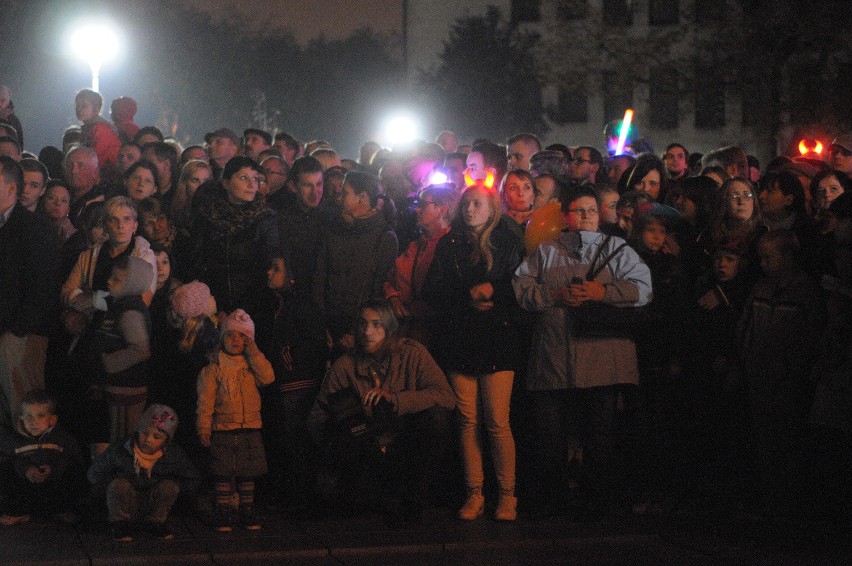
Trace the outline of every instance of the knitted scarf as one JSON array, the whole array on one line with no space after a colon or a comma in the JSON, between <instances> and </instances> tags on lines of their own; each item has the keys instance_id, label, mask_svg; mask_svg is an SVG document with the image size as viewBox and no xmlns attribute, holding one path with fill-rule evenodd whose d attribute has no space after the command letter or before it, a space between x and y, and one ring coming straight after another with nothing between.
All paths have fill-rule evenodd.
<instances>
[{"instance_id":1,"label":"knitted scarf","mask_svg":"<svg viewBox=\"0 0 852 566\"><path fill-rule=\"evenodd\" d=\"M146 471L148 478L152 478L152 470L157 461L163 456L163 451L160 450L153 454L147 454L142 451L134 441L133 445L134 459L134 470L137 475L139 475L141 470Z\"/></svg>"},{"instance_id":2,"label":"knitted scarf","mask_svg":"<svg viewBox=\"0 0 852 566\"><path fill-rule=\"evenodd\" d=\"M212 236L216 239L231 237L252 227L259 220L275 213L268 208L262 199L256 199L250 203L232 204L222 188L216 195L212 195L207 201L203 203L199 212L207 222Z\"/></svg>"}]
</instances>

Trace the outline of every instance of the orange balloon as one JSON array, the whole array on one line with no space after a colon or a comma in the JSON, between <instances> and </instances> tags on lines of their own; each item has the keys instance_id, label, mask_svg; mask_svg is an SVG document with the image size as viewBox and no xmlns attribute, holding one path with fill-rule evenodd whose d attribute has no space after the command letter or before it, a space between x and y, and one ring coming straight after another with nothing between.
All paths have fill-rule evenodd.
<instances>
[{"instance_id":1,"label":"orange balloon","mask_svg":"<svg viewBox=\"0 0 852 566\"><path fill-rule=\"evenodd\" d=\"M561 210L561 206L559 202L552 202L534 211L531 216L525 231L525 243L527 254L533 251L544 241L557 238L560 231L566 227Z\"/></svg>"}]
</instances>

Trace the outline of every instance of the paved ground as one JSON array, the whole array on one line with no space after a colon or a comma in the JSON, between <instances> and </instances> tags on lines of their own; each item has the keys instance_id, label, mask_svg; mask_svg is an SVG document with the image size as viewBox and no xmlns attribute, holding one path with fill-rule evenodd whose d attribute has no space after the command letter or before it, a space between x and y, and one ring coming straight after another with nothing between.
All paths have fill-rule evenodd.
<instances>
[{"instance_id":1,"label":"paved ground","mask_svg":"<svg viewBox=\"0 0 852 566\"><path fill-rule=\"evenodd\" d=\"M516 523L504 524L485 519L470 523L458 522L449 509L432 509L425 514L423 526L388 528L380 518L290 521L276 516L267 517L262 531L217 534L197 518L179 517L169 520L175 534L174 541L160 542L141 537L132 543L114 543L104 527L83 526L73 527L35 521L24 525L0 529L0 564L132 565L137 564L362 564L489 565L496 564L683 565L738 564L807 565L852 564L852 530L850 526L821 523L786 528L744 519L709 528L680 520L652 521L630 517L578 523L565 518L532 521L521 517Z\"/></svg>"}]
</instances>

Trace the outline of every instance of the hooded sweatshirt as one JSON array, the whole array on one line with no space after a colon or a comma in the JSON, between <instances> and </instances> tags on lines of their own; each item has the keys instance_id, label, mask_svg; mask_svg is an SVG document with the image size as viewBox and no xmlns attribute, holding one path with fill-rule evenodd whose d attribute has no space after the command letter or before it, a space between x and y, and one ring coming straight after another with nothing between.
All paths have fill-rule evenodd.
<instances>
[{"instance_id":1,"label":"hooded sweatshirt","mask_svg":"<svg viewBox=\"0 0 852 566\"><path fill-rule=\"evenodd\" d=\"M126 280L123 288L108 300L108 311L97 331L96 339L101 356L106 383L114 386L135 387L147 385L147 375L144 362L150 357L150 342L151 322L147 307L140 296L148 287L152 273L152 267L147 261L133 256L129 256L126 272Z\"/></svg>"}]
</instances>

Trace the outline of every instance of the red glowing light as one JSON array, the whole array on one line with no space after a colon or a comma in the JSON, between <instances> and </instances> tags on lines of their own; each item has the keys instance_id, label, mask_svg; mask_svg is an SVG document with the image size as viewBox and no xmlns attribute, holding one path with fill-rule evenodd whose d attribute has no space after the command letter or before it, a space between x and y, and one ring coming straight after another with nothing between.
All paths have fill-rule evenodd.
<instances>
[{"instance_id":1,"label":"red glowing light","mask_svg":"<svg viewBox=\"0 0 852 566\"><path fill-rule=\"evenodd\" d=\"M811 140L806 139L801 139L798 145L798 149L801 155L805 155L809 153L814 153L818 155L821 155L824 149L824 145L818 140L812 140L814 142L812 147L808 142Z\"/></svg>"}]
</instances>

